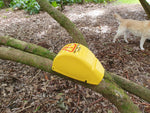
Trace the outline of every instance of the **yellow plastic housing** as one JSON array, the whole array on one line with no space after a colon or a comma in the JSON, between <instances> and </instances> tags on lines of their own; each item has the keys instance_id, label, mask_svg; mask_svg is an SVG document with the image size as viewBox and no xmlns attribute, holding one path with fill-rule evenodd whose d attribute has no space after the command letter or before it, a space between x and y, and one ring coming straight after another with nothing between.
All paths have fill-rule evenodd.
<instances>
[{"instance_id":1,"label":"yellow plastic housing","mask_svg":"<svg viewBox=\"0 0 150 113\"><path fill-rule=\"evenodd\" d=\"M80 44L75 43L71 43L63 47L59 53L58 53L53 62L52 70L57 72L74 79L85 82L89 84L91 84L95 85L99 84L102 79L104 75L104 69L102 65L92 52L86 47Z\"/></svg>"}]
</instances>

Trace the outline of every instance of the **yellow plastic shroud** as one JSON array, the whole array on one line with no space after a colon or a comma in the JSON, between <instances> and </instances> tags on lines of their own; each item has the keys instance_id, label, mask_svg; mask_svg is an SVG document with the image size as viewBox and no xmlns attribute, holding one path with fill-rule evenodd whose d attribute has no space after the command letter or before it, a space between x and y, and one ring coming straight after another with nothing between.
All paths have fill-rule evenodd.
<instances>
[{"instance_id":1,"label":"yellow plastic shroud","mask_svg":"<svg viewBox=\"0 0 150 113\"><path fill-rule=\"evenodd\" d=\"M99 61L91 51L86 47L80 44L74 43L70 43L72 44L65 45L57 55L54 60L53 63L52 70L53 70L64 75L77 80L85 82L89 84L91 84L95 85L99 84L102 79L104 75L104 69L100 62Z\"/></svg>"}]
</instances>

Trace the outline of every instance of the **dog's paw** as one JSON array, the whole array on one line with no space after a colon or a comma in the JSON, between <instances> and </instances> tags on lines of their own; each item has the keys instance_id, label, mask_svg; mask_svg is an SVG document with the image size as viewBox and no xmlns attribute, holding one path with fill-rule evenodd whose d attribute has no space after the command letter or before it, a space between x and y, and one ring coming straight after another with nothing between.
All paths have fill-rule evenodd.
<instances>
[{"instance_id":1,"label":"dog's paw","mask_svg":"<svg viewBox=\"0 0 150 113\"><path fill-rule=\"evenodd\" d=\"M140 49L143 51L146 49L142 48Z\"/></svg>"},{"instance_id":2,"label":"dog's paw","mask_svg":"<svg viewBox=\"0 0 150 113\"><path fill-rule=\"evenodd\" d=\"M113 43L115 43L115 40L113 40Z\"/></svg>"}]
</instances>

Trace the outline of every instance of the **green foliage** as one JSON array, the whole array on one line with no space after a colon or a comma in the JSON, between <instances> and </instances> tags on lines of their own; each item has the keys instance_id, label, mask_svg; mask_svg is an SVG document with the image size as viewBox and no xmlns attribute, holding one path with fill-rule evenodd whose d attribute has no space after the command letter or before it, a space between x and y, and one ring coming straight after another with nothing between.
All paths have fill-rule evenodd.
<instances>
[{"instance_id":1,"label":"green foliage","mask_svg":"<svg viewBox=\"0 0 150 113\"><path fill-rule=\"evenodd\" d=\"M54 1L51 3L53 7L57 7L58 5L56 1Z\"/></svg>"},{"instance_id":2,"label":"green foliage","mask_svg":"<svg viewBox=\"0 0 150 113\"><path fill-rule=\"evenodd\" d=\"M40 7L36 1L37 0L12 0L11 5L10 3L10 7L14 8L13 9L17 8L19 9L23 9L29 13L30 14L34 14L39 13ZM75 3L80 3L83 1L81 0L48 0L52 5L53 6L55 7L63 5L69 5ZM100 3L104 3L113 1L115 0L85 0L85 2L89 2ZM4 4L2 0L0 0L0 8L3 7Z\"/></svg>"},{"instance_id":3,"label":"green foliage","mask_svg":"<svg viewBox=\"0 0 150 113\"><path fill-rule=\"evenodd\" d=\"M75 3L81 3L83 1L81 0L49 0L50 3L54 2L54 1L58 4L68 5L69 3L69 5ZM114 1L116 0L86 0L84 1L89 3L90 2L98 3L102 3Z\"/></svg>"},{"instance_id":4,"label":"green foliage","mask_svg":"<svg viewBox=\"0 0 150 113\"><path fill-rule=\"evenodd\" d=\"M78 3L74 1L76 0L50 0L48 1L52 4L54 1L58 4L69 5L67 4Z\"/></svg>"},{"instance_id":5,"label":"green foliage","mask_svg":"<svg viewBox=\"0 0 150 113\"><path fill-rule=\"evenodd\" d=\"M23 9L28 12L30 13L28 14L34 14L39 13L40 7L38 3L37 4L36 0L13 0L10 5L14 10L16 8Z\"/></svg>"},{"instance_id":6,"label":"green foliage","mask_svg":"<svg viewBox=\"0 0 150 113\"><path fill-rule=\"evenodd\" d=\"M42 107L39 106L33 111L36 112Z\"/></svg>"},{"instance_id":7,"label":"green foliage","mask_svg":"<svg viewBox=\"0 0 150 113\"><path fill-rule=\"evenodd\" d=\"M49 0L50 3L55 7L63 5L70 5L74 3L82 3L82 0ZM85 2L90 3L88 2L101 3L105 3L114 1L116 0L85 0Z\"/></svg>"},{"instance_id":8,"label":"green foliage","mask_svg":"<svg viewBox=\"0 0 150 113\"><path fill-rule=\"evenodd\" d=\"M4 6L3 0L0 0L0 8L3 8Z\"/></svg>"},{"instance_id":9,"label":"green foliage","mask_svg":"<svg viewBox=\"0 0 150 113\"><path fill-rule=\"evenodd\" d=\"M74 3L81 3L83 1L81 0L73 0Z\"/></svg>"}]
</instances>

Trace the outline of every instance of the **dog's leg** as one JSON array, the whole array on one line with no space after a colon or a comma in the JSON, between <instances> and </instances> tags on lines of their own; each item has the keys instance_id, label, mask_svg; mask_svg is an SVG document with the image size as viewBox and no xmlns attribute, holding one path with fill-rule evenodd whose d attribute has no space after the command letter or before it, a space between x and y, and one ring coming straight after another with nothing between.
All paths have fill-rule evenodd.
<instances>
[{"instance_id":1,"label":"dog's leg","mask_svg":"<svg viewBox=\"0 0 150 113\"><path fill-rule=\"evenodd\" d=\"M126 29L123 27L121 27L119 26L117 33L114 38L113 41L114 44L116 40L119 36L124 35L124 33Z\"/></svg>"},{"instance_id":2,"label":"dog's leg","mask_svg":"<svg viewBox=\"0 0 150 113\"><path fill-rule=\"evenodd\" d=\"M143 50L144 50L143 46L146 39L145 37L141 37L140 44L140 49Z\"/></svg>"},{"instance_id":3,"label":"dog's leg","mask_svg":"<svg viewBox=\"0 0 150 113\"><path fill-rule=\"evenodd\" d=\"M120 29L118 29L117 33L114 38L113 41L113 43L115 43L116 39L123 34L118 30Z\"/></svg>"},{"instance_id":4,"label":"dog's leg","mask_svg":"<svg viewBox=\"0 0 150 113\"><path fill-rule=\"evenodd\" d=\"M126 43L128 43L127 36L128 36L128 32L126 32L128 31L124 32L124 39Z\"/></svg>"}]
</instances>

